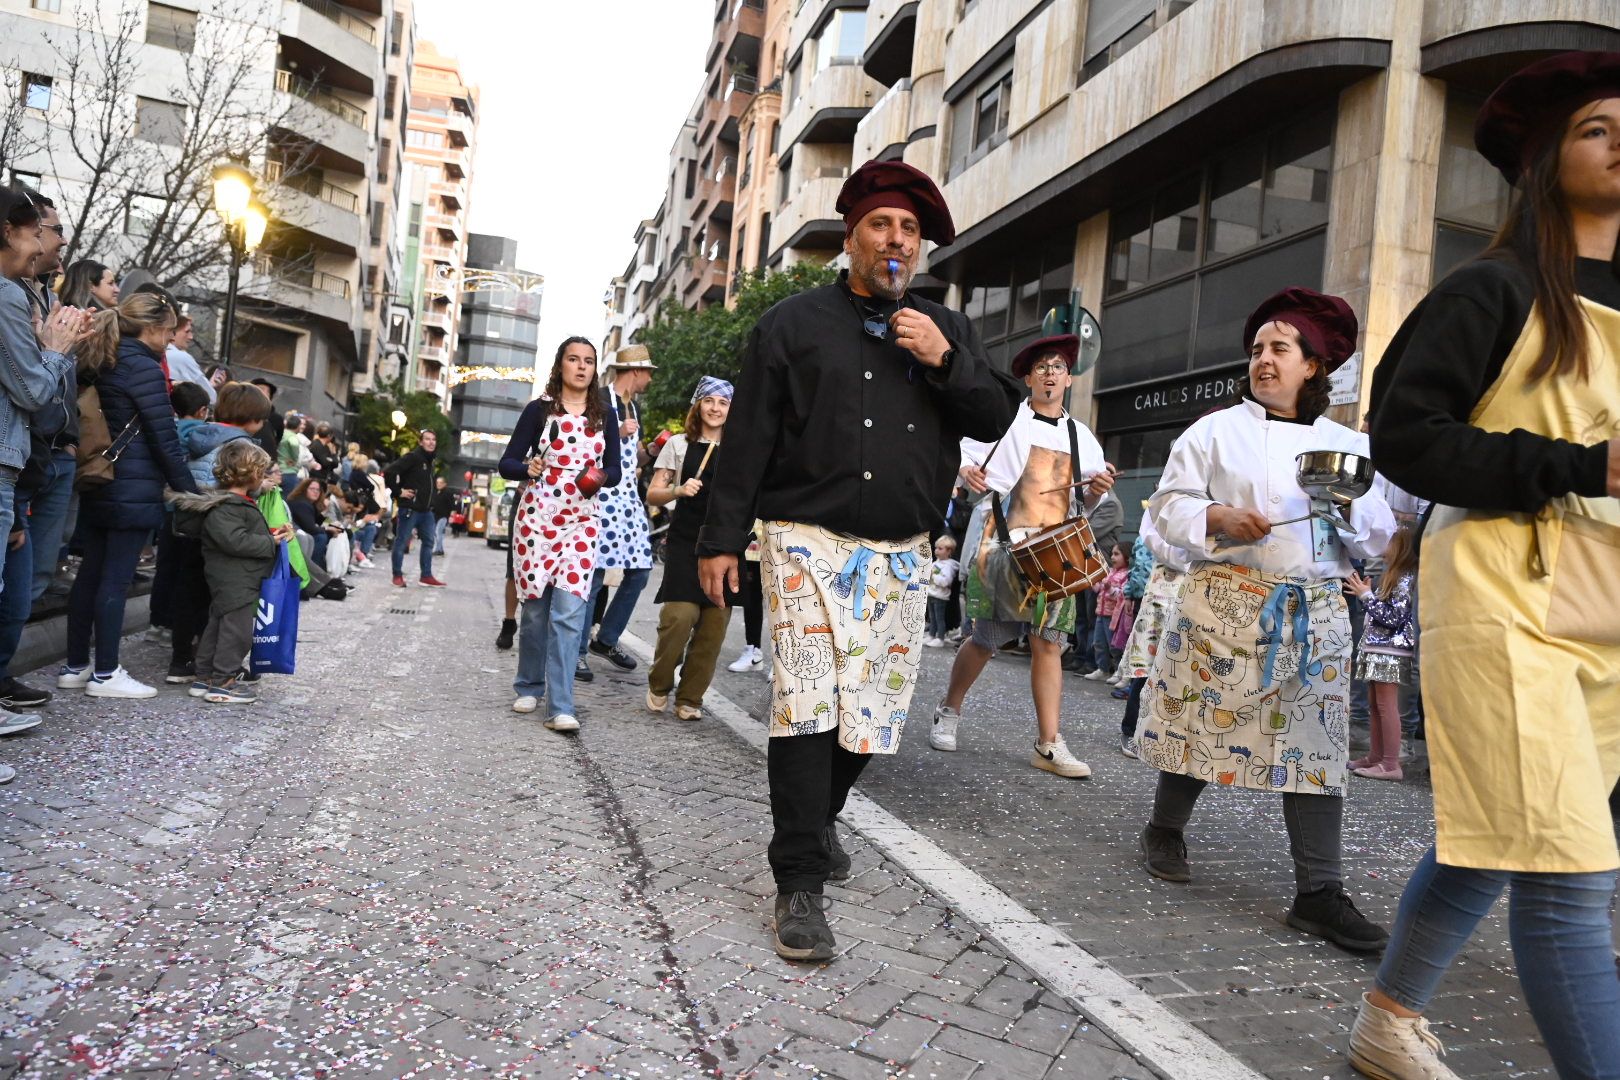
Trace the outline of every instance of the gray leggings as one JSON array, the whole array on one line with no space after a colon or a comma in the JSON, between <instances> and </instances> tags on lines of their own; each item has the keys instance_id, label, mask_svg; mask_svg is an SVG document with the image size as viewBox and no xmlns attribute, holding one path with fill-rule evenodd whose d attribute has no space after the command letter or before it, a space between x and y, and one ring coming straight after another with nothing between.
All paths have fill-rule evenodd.
<instances>
[{"instance_id":1,"label":"gray leggings","mask_svg":"<svg viewBox=\"0 0 1620 1080\"><path fill-rule=\"evenodd\" d=\"M1295 869L1297 891L1302 894L1341 884L1342 874L1341 848L1343 799L1335 796L1284 793L1281 798ZM1182 832L1190 820L1196 801L1208 782L1180 774L1160 772L1150 824L1156 827Z\"/></svg>"}]
</instances>

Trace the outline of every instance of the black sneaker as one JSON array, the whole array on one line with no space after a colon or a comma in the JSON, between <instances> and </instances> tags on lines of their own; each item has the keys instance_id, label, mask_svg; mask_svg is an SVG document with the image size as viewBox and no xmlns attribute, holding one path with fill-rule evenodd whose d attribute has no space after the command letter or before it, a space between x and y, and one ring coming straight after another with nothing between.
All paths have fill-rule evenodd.
<instances>
[{"instance_id":1,"label":"black sneaker","mask_svg":"<svg viewBox=\"0 0 1620 1080\"><path fill-rule=\"evenodd\" d=\"M775 952L784 959L802 961L823 961L833 958L837 943L826 921L825 910L831 903L823 895L806 891L777 895L774 908Z\"/></svg>"},{"instance_id":2,"label":"black sneaker","mask_svg":"<svg viewBox=\"0 0 1620 1080\"><path fill-rule=\"evenodd\" d=\"M171 663L165 677L165 682L171 684L188 684L194 681L196 677L195 662Z\"/></svg>"},{"instance_id":3,"label":"black sneaker","mask_svg":"<svg viewBox=\"0 0 1620 1080\"><path fill-rule=\"evenodd\" d=\"M824 841L829 853L829 863L828 880L843 881L851 877L852 859L842 847L838 838L836 824L828 824L824 831Z\"/></svg>"},{"instance_id":4,"label":"black sneaker","mask_svg":"<svg viewBox=\"0 0 1620 1080\"><path fill-rule=\"evenodd\" d=\"M584 656L580 656L576 661L575 676L575 682L591 683L594 679L594 673L588 664Z\"/></svg>"},{"instance_id":5,"label":"black sneaker","mask_svg":"<svg viewBox=\"0 0 1620 1080\"><path fill-rule=\"evenodd\" d=\"M509 650L513 648L515 635L517 630L517 623L515 619L503 619L500 631L495 642L495 648L502 650Z\"/></svg>"},{"instance_id":6,"label":"black sneaker","mask_svg":"<svg viewBox=\"0 0 1620 1080\"><path fill-rule=\"evenodd\" d=\"M1286 919L1288 925L1298 930L1321 937L1352 951L1372 952L1382 950L1388 942L1388 933L1381 927L1365 918L1340 886L1330 885L1312 892L1297 895Z\"/></svg>"},{"instance_id":7,"label":"black sneaker","mask_svg":"<svg viewBox=\"0 0 1620 1080\"><path fill-rule=\"evenodd\" d=\"M637 661L616 645L604 645L598 641L592 641L589 646L589 650L593 655L602 656L619 669L626 671L636 670Z\"/></svg>"},{"instance_id":8,"label":"black sneaker","mask_svg":"<svg viewBox=\"0 0 1620 1080\"><path fill-rule=\"evenodd\" d=\"M1141 846L1144 866L1150 874L1163 880L1178 883L1190 882L1191 876L1183 834L1177 830L1156 827L1150 824L1141 833Z\"/></svg>"},{"instance_id":9,"label":"black sneaker","mask_svg":"<svg viewBox=\"0 0 1620 1080\"><path fill-rule=\"evenodd\" d=\"M54 697L51 693L27 686L13 677L9 677L0 682L0 708L8 709L38 707L47 703Z\"/></svg>"}]
</instances>

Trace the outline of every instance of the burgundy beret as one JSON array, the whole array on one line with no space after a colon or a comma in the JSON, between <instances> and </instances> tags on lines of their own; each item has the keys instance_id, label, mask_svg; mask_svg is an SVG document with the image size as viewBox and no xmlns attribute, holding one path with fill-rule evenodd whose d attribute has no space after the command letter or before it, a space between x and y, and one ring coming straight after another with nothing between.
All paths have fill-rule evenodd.
<instances>
[{"instance_id":1,"label":"burgundy beret","mask_svg":"<svg viewBox=\"0 0 1620 1080\"><path fill-rule=\"evenodd\" d=\"M1243 352L1247 355L1260 328L1270 322L1284 323L1294 328L1313 353L1324 360L1326 368L1331 373L1355 352L1359 323L1348 303L1341 298L1320 293L1304 287L1287 287L1262 302L1248 318L1244 330Z\"/></svg>"},{"instance_id":2,"label":"burgundy beret","mask_svg":"<svg viewBox=\"0 0 1620 1080\"><path fill-rule=\"evenodd\" d=\"M903 162L870 160L860 167L845 181L834 208L844 218L847 234L872 210L882 207L904 209L917 217L922 237L945 246L955 240L955 227L943 196L933 181L923 172Z\"/></svg>"},{"instance_id":3,"label":"burgundy beret","mask_svg":"<svg viewBox=\"0 0 1620 1080\"><path fill-rule=\"evenodd\" d=\"M1069 334L1040 338L1023 348L1013 359L1011 365L1011 374L1017 378L1027 377L1035 363L1048 354L1055 353L1062 357L1072 372L1077 359L1080 341L1076 335Z\"/></svg>"},{"instance_id":4,"label":"burgundy beret","mask_svg":"<svg viewBox=\"0 0 1620 1080\"><path fill-rule=\"evenodd\" d=\"M1554 55L1521 69L1502 83L1483 104L1475 126L1475 144L1481 154L1495 166L1512 185L1548 142L1561 136L1571 115L1582 106L1605 98L1620 97L1620 52L1574 51Z\"/></svg>"}]
</instances>

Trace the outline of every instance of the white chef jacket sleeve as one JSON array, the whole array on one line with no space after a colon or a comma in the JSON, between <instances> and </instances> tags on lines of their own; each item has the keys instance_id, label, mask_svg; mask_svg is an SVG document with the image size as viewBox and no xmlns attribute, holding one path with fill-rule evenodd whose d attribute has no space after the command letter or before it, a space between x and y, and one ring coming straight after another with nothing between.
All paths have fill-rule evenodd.
<instances>
[{"instance_id":1,"label":"white chef jacket sleeve","mask_svg":"<svg viewBox=\"0 0 1620 1080\"><path fill-rule=\"evenodd\" d=\"M1205 523L1206 510L1216 501L1211 498L1209 473L1213 463L1209 440L1211 428L1206 418L1190 427L1174 443L1157 489L1149 501L1149 510L1160 536L1168 543L1185 550L1192 561L1208 559L1210 555Z\"/></svg>"},{"instance_id":2,"label":"white chef jacket sleeve","mask_svg":"<svg viewBox=\"0 0 1620 1080\"><path fill-rule=\"evenodd\" d=\"M1351 503L1349 521L1335 513L1333 520L1341 539L1350 555L1355 558L1367 559L1380 557L1384 554L1397 528L1396 520L1385 496L1386 488L1375 481L1369 492Z\"/></svg>"}]
</instances>

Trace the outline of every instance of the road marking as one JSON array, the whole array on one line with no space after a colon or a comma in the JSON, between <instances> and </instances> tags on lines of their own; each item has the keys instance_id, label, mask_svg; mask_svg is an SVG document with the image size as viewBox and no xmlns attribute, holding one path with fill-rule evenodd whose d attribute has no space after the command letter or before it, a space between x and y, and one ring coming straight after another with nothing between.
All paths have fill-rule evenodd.
<instances>
[{"instance_id":1,"label":"road marking","mask_svg":"<svg viewBox=\"0 0 1620 1080\"><path fill-rule=\"evenodd\" d=\"M1061 930L1048 923L858 790L852 791L842 817L877 849L969 920L1019 963L1152 1069L1170 1080L1260 1080L1264 1078L1204 1033L1084 949ZM712 686L704 700L705 713L718 719L752 747L764 754L769 739L763 724ZM649 664L653 650L646 641L626 631L619 642Z\"/></svg>"}]
</instances>

